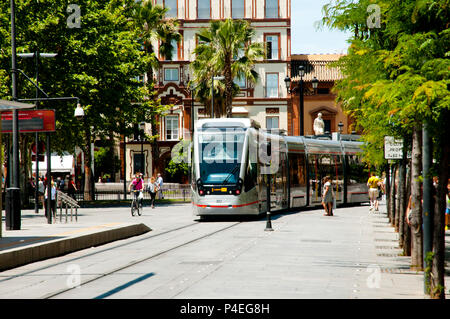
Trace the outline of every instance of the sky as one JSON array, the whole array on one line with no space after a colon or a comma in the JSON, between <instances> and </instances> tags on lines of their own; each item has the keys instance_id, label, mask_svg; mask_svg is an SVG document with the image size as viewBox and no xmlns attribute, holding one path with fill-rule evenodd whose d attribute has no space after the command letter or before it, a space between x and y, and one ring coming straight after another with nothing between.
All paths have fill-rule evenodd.
<instances>
[{"instance_id":1,"label":"sky","mask_svg":"<svg viewBox=\"0 0 450 319\"><path fill-rule=\"evenodd\" d=\"M322 8L324 5L331 2L330 0L291 0L291 7L292 12L291 17L291 54L310 54L341 53L346 53L348 46L347 40L351 35L350 33L333 30L324 27L318 31L314 25L316 21L320 21L323 17Z\"/></svg>"}]
</instances>

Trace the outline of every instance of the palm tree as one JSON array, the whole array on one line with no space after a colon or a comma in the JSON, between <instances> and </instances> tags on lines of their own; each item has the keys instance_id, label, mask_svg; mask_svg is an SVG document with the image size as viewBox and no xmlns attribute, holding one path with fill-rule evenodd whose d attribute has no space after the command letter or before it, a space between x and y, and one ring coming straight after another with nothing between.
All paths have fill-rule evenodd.
<instances>
[{"instance_id":1,"label":"palm tree","mask_svg":"<svg viewBox=\"0 0 450 319\"><path fill-rule=\"evenodd\" d=\"M132 16L136 26L140 31L140 38L147 53L153 55L155 51L152 43L159 40L160 42L160 46L159 50L162 56L169 60L172 59L173 41L177 42L181 40L181 36L177 29L179 25L178 19L170 18L165 18L165 14L169 10L159 5L153 5L151 1L139 1L134 4ZM159 68L158 58L155 55L152 67L156 69ZM148 72L148 81L153 82L153 71L151 68Z\"/></svg>"},{"instance_id":2,"label":"palm tree","mask_svg":"<svg viewBox=\"0 0 450 319\"><path fill-rule=\"evenodd\" d=\"M232 99L239 91L239 86L232 81L236 78L240 78L245 77L249 83L256 83L259 77L253 68L257 60L264 57L264 47L263 43L251 43L252 37L256 34L247 21L228 19L224 21L211 21L209 29L202 29L197 35L200 43L194 51L196 58L192 64L193 73L194 77L193 81L197 84L197 95L205 105L208 110L210 103L211 77L219 75L224 75L224 83L214 83L214 95L215 115L231 117L232 113ZM216 91L222 91L224 94L217 94Z\"/></svg>"}]
</instances>

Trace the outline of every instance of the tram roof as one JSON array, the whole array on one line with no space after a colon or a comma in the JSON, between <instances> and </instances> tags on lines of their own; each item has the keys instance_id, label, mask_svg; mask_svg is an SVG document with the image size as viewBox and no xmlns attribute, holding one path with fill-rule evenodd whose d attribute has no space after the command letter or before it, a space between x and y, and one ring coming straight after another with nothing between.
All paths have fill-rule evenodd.
<instances>
[{"instance_id":1,"label":"tram roof","mask_svg":"<svg viewBox=\"0 0 450 319\"><path fill-rule=\"evenodd\" d=\"M256 128L260 128L260 124L251 119L247 118L225 118L213 119L209 118L207 119L201 119L197 121L196 130L202 130L212 128L248 128L252 127Z\"/></svg>"}]
</instances>

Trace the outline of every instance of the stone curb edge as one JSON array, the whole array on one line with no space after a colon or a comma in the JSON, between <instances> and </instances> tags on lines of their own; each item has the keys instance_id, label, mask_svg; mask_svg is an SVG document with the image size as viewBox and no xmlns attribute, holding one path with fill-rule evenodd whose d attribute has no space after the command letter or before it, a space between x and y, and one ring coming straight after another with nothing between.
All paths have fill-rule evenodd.
<instances>
[{"instance_id":1,"label":"stone curb edge","mask_svg":"<svg viewBox=\"0 0 450 319\"><path fill-rule=\"evenodd\" d=\"M0 271L2 271L21 266L34 262L56 257L84 249L105 244L115 241L143 234L152 230L149 227L141 223L102 231L75 237L57 240L42 244L15 250L3 253L0 254Z\"/></svg>"}]
</instances>

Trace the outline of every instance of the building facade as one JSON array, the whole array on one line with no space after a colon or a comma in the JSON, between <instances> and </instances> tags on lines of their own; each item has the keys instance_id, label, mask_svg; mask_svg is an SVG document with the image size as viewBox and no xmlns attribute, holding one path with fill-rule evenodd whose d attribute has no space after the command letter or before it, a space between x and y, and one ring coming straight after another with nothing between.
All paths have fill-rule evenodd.
<instances>
[{"instance_id":1,"label":"building facade","mask_svg":"<svg viewBox=\"0 0 450 319\"><path fill-rule=\"evenodd\" d=\"M193 52L198 44L196 34L203 28L208 28L211 20L242 19L249 21L255 32L254 42L265 42L268 55L254 66L259 75L258 83L251 85L244 80L237 84L242 88L239 94L233 101L233 117L249 117L259 122L262 128L279 128L288 131L288 112L289 98L283 82L287 74L291 48L290 41L290 14L291 0L148 0L169 9L166 17L179 19L179 31L183 39L174 45L172 60L168 60L159 53L159 43L154 43L155 52L160 62L160 68L154 71L157 94L162 104L173 105L159 121L158 134L159 158L151 161L151 145L145 141L142 152L145 157L145 175L160 173L164 175L164 170L170 160L172 148L182 139L190 139L190 128L198 119L211 117L205 113L203 105L193 100L187 84L192 75L190 64L195 58ZM126 156L125 175L128 180L136 170L142 170L140 162L142 145L138 140L128 140L126 149L121 152L121 158ZM148 124L145 129L150 132Z\"/></svg>"},{"instance_id":2,"label":"building facade","mask_svg":"<svg viewBox=\"0 0 450 319\"><path fill-rule=\"evenodd\" d=\"M164 172L171 158L171 149L182 139L190 139L191 129L198 119L209 118L200 102L193 100L187 84L193 78L190 63L195 60L194 51L198 43L196 35L202 28L208 28L211 20L242 19L249 21L255 32L254 42L264 42L266 49L266 56L253 67L260 77L258 83L251 84L244 80L237 83L241 89L239 95L233 99L232 117L248 117L258 122L262 128L270 129L275 128L283 130L289 135L299 135L299 97L298 92L289 93L284 82L286 75L292 78L291 89L298 81L297 70L300 63L306 67L303 121L306 135L313 135L312 124L317 114L321 111L327 129L331 132L337 131L338 125L341 121L345 127L343 132L347 132L350 123L348 118L343 115L339 105L334 102L335 96L331 91L333 85L341 76L338 70L327 68L329 62L336 60L339 55L295 55L291 57L291 0L148 0L169 9L166 17L178 19L181 41L175 43L171 60L167 60L159 51L159 43L154 43L155 52L160 62L160 66L154 73L155 88L162 104L173 106L159 119L158 132L158 144L159 158L151 160L151 144L133 139L126 140L126 148L121 142L121 153L122 164L121 180L124 175L128 181L136 171L143 171L146 177L160 172L170 182L170 177ZM312 90L311 81L315 76L319 81L318 90ZM146 123L145 130L150 134L150 125Z\"/></svg>"}]
</instances>

